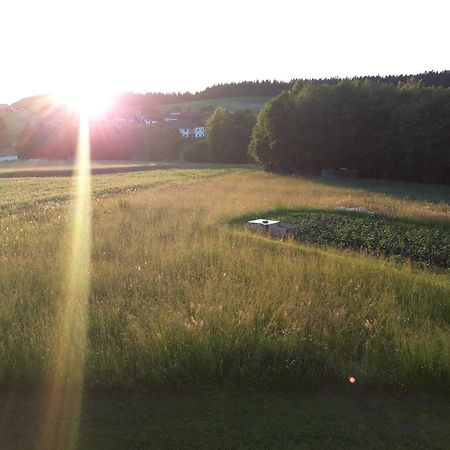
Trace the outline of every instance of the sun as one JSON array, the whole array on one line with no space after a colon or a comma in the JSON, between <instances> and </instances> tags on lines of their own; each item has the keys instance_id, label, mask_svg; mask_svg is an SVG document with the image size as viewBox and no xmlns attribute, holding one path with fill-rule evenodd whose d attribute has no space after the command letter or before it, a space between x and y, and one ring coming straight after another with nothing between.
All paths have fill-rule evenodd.
<instances>
[{"instance_id":1,"label":"sun","mask_svg":"<svg viewBox=\"0 0 450 450\"><path fill-rule=\"evenodd\" d=\"M111 105L113 100L114 94L106 91L98 87L87 85L76 86L72 85L59 90L52 95L58 105L64 105L68 110L89 118L98 118L105 114Z\"/></svg>"}]
</instances>

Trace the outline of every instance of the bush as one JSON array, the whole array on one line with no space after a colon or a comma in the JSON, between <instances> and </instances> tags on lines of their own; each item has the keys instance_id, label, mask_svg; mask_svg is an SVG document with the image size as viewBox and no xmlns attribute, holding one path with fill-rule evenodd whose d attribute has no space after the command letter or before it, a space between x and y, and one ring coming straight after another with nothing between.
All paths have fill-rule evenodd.
<instances>
[{"instance_id":1,"label":"bush","mask_svg":"<svg viewBox=\"0 0 450 450\"><path fill-rule=\"evenodd\" d=\"M206 134L212 157L215 162L228 163L244 163L248 161L248 154L247 152L252 130L255 123L255 118L251 110L239 110L233 113L223 108L217 108L208 120L206 124Z\"/></svg>"},{"instance_id":2,"label":"bush","mask_svg":"<svg viewBox=\"0 0 450 450\"><path fill-rule=\"evenodd\" d=\"M3 118L1 116L0 118L0 148L8 147L12 144L11 143L9 132L6 124Z\"/></svg>"},{"instance_id":3,"label":"bush","mask_svg":"<svg viewBox=\"0 0 450 450\"><path fill-rule=\"evenodd\" d=\"M191 141L187 143L186 148L183 155L184 159L189 162L211 162L212 160L211 152L207 142L203 139L197 140Z\"/></svg>"}]
</instances>

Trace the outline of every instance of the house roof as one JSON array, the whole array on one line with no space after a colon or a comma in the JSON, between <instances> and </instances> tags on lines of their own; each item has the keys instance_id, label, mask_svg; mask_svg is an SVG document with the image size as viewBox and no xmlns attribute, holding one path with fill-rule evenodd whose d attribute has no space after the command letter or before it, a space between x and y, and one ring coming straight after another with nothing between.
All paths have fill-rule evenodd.
<instances>
[{"instance_id":1,"label":"house roof","mask_svg":"<svg viewBox=\"0 0 450 450\"><path fill-rule=\"evenodd\" d=\"M4 149L0 149L0 157L13 156L18 156L18 152L13 148L2 148Z\"/></svg>"}]
</instances>

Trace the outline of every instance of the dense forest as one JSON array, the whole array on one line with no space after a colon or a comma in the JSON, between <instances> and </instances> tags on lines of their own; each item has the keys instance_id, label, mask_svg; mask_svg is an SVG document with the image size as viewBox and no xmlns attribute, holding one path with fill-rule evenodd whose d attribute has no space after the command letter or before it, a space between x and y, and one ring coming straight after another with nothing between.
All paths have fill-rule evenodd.
<instances>
[{"instance_id":1,"label":"dense forest","mask_svg":"<svg viewBox=\"0 0 450 450\"><path fill-rule=\"evenodd\" d=\"M297 81L302 81L320 85L332 85L337 84L343 79L336 77L331 78L317 79L297 79L286 82L274 80L248 81L218 84L206 88L205 90L194 93L187 92L183 93L170 93L166 94L160 93L135 94L127 93L121 97L124 102L139 104L143 106L150 106L164 104L172 104L187 101L202 100L218 98L246 96L250 96L273 97L278 95L282 92L291 89ZM377 83L385 83L395 85L401 82L405 82L412 78L422 81L424 86L433 86L450 87L450 70L439 72L427 72L419 74L407 75L371 76L355 77L354 79L361 81L366 79Z\"/></svg>"},{"instance_id":2,"label":"dense forest","mask_svg":"<svg viewBox=\"0 0 450 450\"><path fill-rule=\"evenodd\" d=\"M426 87L423 81L411 80L405 83L392 84L357 79L340 81L335 84L324 84L297 82L292 89L271 100L261 112L253 132L250 151L256 159L275 169L291 172L299 171L305 173L320 174L322 170L345 168L358 172L359 176L431 183L450 183L450 89L442 87Z\"/></svg>"},{"instance_id":3,"label":"dense forest","mask_svg":"<svg viewBox=\"0 0 450 450\"><path fill-rule=\"evenodd\" d=\"M188 101L230 97L251 96L274 97L284 91L290 90L298 80L320 85L336 85L343 79L336 77L332 78L296 80L286 82L273 80L251 81L217 84L195 93L187 92L183 93L179 92L167 93L150 92L144 94L130 93L122 93L116 99L116 106L125 108L142 113L152 113L158 105L173 104ZM357 77L356 80L368 80L378 83L385 83L394 85L412 78L422 81L424 86L433 86L450 87L450 70L439 72L425 72L420 74L406 75L372 76ZM14 107L34 110L44 107L53 101L50 96L35 96L20 100L12 105Z\"/></svg>"}]
</instances>

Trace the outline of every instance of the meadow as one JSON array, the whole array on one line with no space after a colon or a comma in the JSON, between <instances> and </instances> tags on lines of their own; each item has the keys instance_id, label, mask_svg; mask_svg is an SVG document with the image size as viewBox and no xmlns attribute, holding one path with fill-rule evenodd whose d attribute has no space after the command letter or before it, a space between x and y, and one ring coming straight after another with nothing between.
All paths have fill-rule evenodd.
<instances>
[{"instance_id":1,"label":"meadow","mask_svg":"<svg viewBox=\"0 0 450 450\"><path fill-rule=\"evenodd\" d=\"M248 97L243 96L239 97L230 97L201 100L197 100L177 103L164 105L159 105L158 109L163 112L173 111L177 110L185 112L187 111L196 112L206 108L211 108L223 107L230 110L233 110L249 108L256 113L263 108L266 102L272 98L270 97L264 97L252 96Z\"/></svg>"},{"instance_id":2,"label":"meadow","mask_svg":"<svg viewBox=\"0 0 450 450\"><path fill-rule=\"evenodd\" d=\"M279 208L317 208L358 207L397 217L417 217L429 220L450 220L447 188L425 187L434 192L433 201L407 199L402 193L406 183L388 183L388 194L370 191L370 183L355 181L353 186L323 183L320 179L278 176L257 171L214 169L209 168L93 176L92 243L85 357L83 374L85 385L92 387L239 385L284 388L320 385L338 386L347 384L349 376L354 376L362 387L403 389L448 389L450 376L450 282L447 271L420 268L406 262L395 262L356 252L276 240L251 234L245 227L228 224L236 216ZM52 351L58 340L55 329L70 253L70 178L1 179L2 199L0 226L1 244L0 290L3 298L0 308L0 384L37 384L48 378L55 363ZM411 194L421 187L411 185Z\"/></svg>"},{"instance_id":3,"label":"meadow","mask_svg":"<svg viewBox=\"0 0 450 450\"><path fill-rule=\"evenodd\" d=\"M47 164L48 163L29 164L20 162L16 165L12 164L0 169L0 187L1 191L0 206L0 213L5 215L32 207L52 208L70 200L74 198L74 181L68 176L74 169L72 163ZM154 186L160 186L166 183L178 182L185 183L197 179L211 176L232 171L233 169L220 167L212 169L206 167L199 169L177 169L167 170L163 169L164 163L151 164L147 163L97 163L92 167L92 171L103 170L113 173L92 177L92 195L94 199L121 193L128 193L150 188ZM43 175L48 173L52 174L51 178ZM33 213L39 213L39 210L32 209ZM147 170L153 172L148 175ZM114 173L117 169L120 173Z\"/></svg>"},{"instance_id":4,"label":"meadow","mask_svg":"<svg viewBox=\"0 0 450 450\"><path fill-rule=\"evenodd\" d=\"M76 217L74 203L76 177L40 177L0 178L0 293L0 447L5 449L54 448L249 448L445 448L448 441L448 389L450 377L450 281L447 269L426 268L404 260L394 260L310 242L281 241L250 233L241 217L268 212L312 209L363 208L400 220L445 224L450 221L449 189L445 187L355 180L324 180L312 177L285 177L248 168L192 167L92 176L92 208L87 208L93 233L77 246L90 249L90 258L74 259L74 242L85 217ZM75 270L78 291L67 273ZM74 293L85 292L82 302Z\"/></svg>"}]
</instances>

